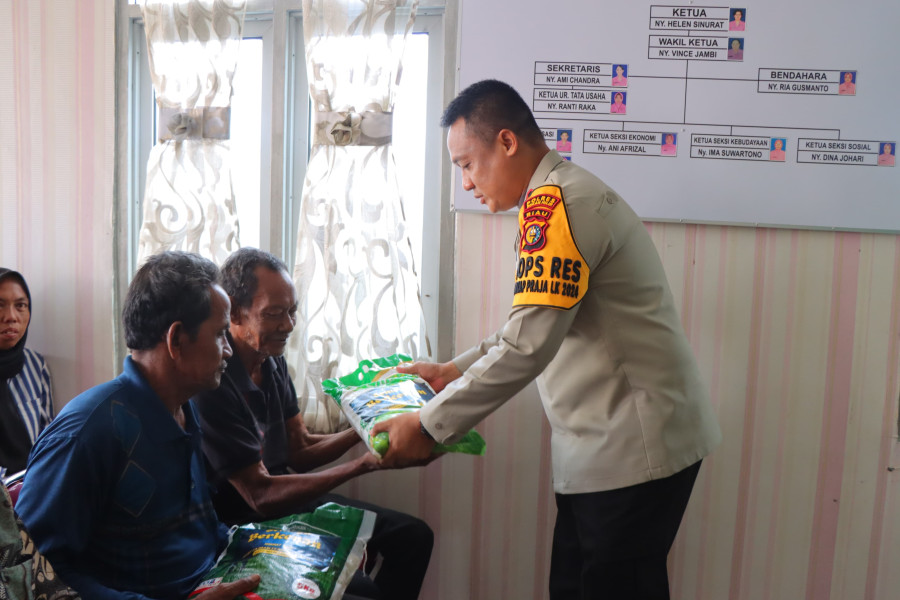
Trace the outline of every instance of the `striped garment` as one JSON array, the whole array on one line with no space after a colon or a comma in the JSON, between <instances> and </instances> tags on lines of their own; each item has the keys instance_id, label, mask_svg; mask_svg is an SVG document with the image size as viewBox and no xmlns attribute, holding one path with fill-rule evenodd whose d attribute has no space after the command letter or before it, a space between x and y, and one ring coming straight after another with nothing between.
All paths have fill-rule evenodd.
<instances>
[{"instance_id":1,"label":"striped garment","mask_svg":"<svg viewBox=\"0 0 900 600\"><path fill-rule=\"evenodd\" d=\"M54 416L52 398L50 373L43 357L30 349L24 348L25 360L22 372L8 381L14 399L18 407L33 444L38 435L50 422Z\"/></svg>"}]
</instances>

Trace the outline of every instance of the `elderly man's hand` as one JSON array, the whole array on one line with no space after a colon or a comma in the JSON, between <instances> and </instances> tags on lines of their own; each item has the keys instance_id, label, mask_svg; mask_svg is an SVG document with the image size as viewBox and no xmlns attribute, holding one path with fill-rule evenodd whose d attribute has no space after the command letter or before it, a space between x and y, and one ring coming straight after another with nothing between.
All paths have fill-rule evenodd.
<instances>
[{"instance_id":1,"label":"elderly man's hand","mask_svg":"<svg viewBox=\"0 0 900 600\"><path fill-rule=\"evenodd\" d=\"M373 428L371 433L373 436L384 431L389 433L389 447L386 454L381 458L382 466L386 468L400 468L425 465L441 455L431 453L436 443L424 435L420 429L419 415L416 411L406 413L377 423Z\"/></svg>"},{"instance_id":2,"label":"elderly man's hand","mask_svg":"<svg viewBox=\"0 0 900 600\"><path fill-rule=\"evenodd\" d=\"M196 596L191 600L233 600L242 598L244 594L257 588L260 581L260 577L257 573L230 583L222 584L213 587Z\"/></svg>"}]
</instances>

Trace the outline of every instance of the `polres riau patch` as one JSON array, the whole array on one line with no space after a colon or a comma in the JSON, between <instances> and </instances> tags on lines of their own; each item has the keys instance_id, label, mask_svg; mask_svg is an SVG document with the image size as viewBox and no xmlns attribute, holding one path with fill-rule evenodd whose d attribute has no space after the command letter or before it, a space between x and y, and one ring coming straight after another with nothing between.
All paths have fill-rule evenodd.
<instances>
[{"instance_id":1,"label":"polres riau patch","mask_svg":"<svg viewBox=\"0 0 900 600\"><path fill-rule=\"evenodd\" d=\"M546 185L530 191L519 212L519 251L513 305L545 306L566 309L572 308L583 298L587 288L589 268L578 248L573 237L561 188L554 185Z\"/></svg>"}]
</instances>

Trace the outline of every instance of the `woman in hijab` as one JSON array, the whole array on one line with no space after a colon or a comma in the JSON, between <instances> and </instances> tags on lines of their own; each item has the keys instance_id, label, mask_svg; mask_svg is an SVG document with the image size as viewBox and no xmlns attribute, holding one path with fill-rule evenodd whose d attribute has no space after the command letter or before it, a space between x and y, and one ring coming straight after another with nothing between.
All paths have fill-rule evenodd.
<instances>
[{"instance_id":1,"label":"woman in hijab","mask_svg":"<svg viewBox=\"0 0 900 600\"><path fill-rule=\"evenodd\" d=\"M0 478L25 469L29 452L37 436L53 417L52 395L49 370L41 355L25 347L27 332L31 316L31 296L24 278L20 273L0 267Z\"/></svg>"}]
</instances>

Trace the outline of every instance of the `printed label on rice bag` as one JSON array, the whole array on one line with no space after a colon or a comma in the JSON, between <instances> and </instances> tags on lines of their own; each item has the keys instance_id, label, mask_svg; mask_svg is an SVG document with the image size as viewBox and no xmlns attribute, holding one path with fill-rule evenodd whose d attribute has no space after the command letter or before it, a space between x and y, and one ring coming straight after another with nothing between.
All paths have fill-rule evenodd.
<instances>
[{"instance_id":1,"label":"printed label on rice bag","mask_svg":"<svg viewBox=\"0 0 900 600\"><path fill-rule=\"evenodd\" d=\"M433 391L426 384L411 380L405 380L390 385L365 388L346 394L344 401L359 417L361 425L366 428L377 418L393 413L419 409L434 396Z\"/></svg>"},{"instance_id":2,"label":"printed label on rice bag","mask_svg":"<svg viewBox=\"0 0 900 600\"><path fill-rule=\"evenodd\" d=\"M317 599L321 594L319 587L314 581L301 577L295 579L292 585L292 590L294 594L303 599Z\"/></svg>"}]
</instances>

